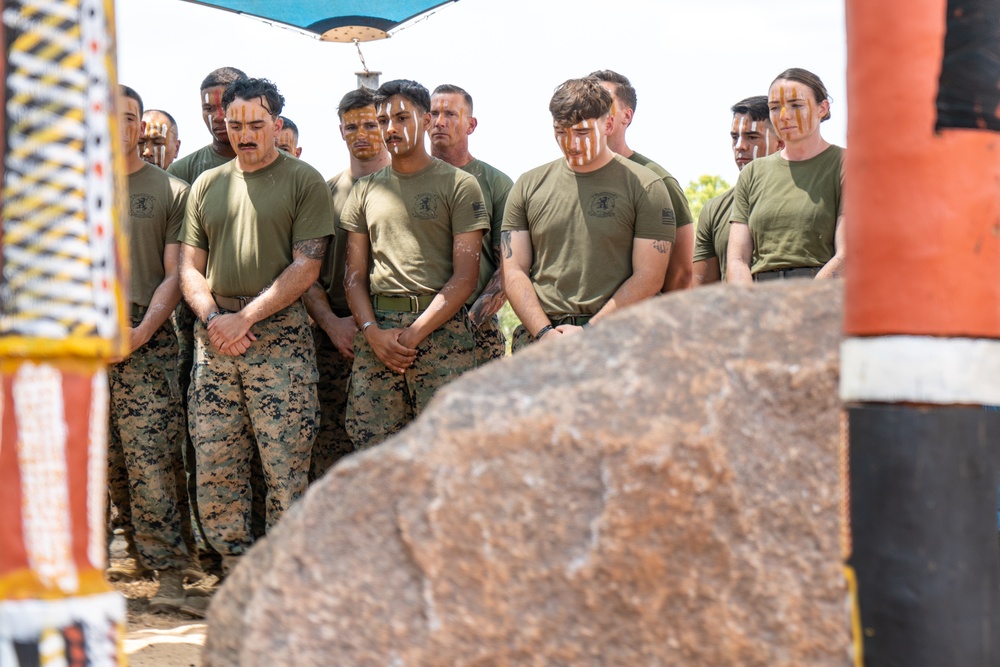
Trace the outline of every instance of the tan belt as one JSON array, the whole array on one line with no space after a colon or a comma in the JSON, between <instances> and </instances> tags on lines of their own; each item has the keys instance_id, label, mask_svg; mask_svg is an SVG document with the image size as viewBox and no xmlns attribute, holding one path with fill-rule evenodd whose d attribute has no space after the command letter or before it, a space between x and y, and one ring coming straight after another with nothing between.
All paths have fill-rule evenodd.
<instances>
[{"instance_id":1,"label":"tan belt","mask_svg":"<svg viewBox=\"0 0 1000 667\"><path fill-rule=\"evenodd\" d=\"M372 298L373 307L378 310L385 310L399 312L419 313L427 309L436 295L421 295L393 296L374 294Z\"/></svg>"},{"instance_id":2,"label":"tan belt","mask_svg":"<svg viewBox=\"0 0 1000 667\"><path fill-rule=\"evenodd\" d=\"M217 305L220 309L232 312L238 312L251 303L257 297L247 297L243 296L233 297L226 297L213 293L213 297Z\"/></svg>"}]
</instances>

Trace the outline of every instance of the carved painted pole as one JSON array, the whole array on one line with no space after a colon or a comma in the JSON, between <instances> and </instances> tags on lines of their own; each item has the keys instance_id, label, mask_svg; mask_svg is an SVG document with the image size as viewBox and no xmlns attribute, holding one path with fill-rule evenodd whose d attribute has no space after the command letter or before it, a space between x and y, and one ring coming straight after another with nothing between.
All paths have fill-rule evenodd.
<instances>
[{"instance_id":1,"label":"carved painted pole","mask_svg":"<svg viewBox=\"0 0 1000 667\"><path fill-rule=\"evenodd\" d=\"M111 0L2 0L0 41L5 88L0 130L2 145L2 279L0 283L0 666L100 666L124 664L121 640L125 619L124 600L105 583L106 531L106 444L108 392L105 364L125 352L120 334L125 325L122 289L117 194L125 191L113 178L124 173L110 91L116 91Z\"/></svg>"},{"instance_id":2,"label":"carved painted pole","mask_svg":"<svg viewBox=\"0 0 1000 667\"><path fill-rule=\"evenodd\" d=\"M1000 92L1000 4L994 0L907 0L903 2L848 0L849 124L845 193L851 255L846 275L845 340L842 350L842 397L846 401L849 427L850 506L849 573L855 582L857 665L986 667L1000 664L1000 577L996 523L1000 414L981 407L1000 403Z\"/></svg>"}]
</instances>

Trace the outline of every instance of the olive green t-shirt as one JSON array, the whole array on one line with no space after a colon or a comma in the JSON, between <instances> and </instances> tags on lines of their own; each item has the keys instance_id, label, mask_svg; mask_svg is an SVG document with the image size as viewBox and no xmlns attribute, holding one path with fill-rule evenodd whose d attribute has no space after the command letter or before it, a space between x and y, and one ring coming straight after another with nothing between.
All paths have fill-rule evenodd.
<instances>
[{"instance_id":1,"label":"olive green t-shirt","mask_svg":"<svg viewBox=\"0 0 1000 667\"><path fill-rule=\"evenodd\" d=\"M721 278L725 282L726 274L726 257L730 228L729 224L735 192L735 188L731 188L722 194L706 202L700 213L696 233L693 261L697 262L707 260L714 257L718 259Z\"/></svg>"},{"instance_id":2,"label":"olive green t-shirt","mask_svg":"<svg viewBox=\"0 0 1000 667\"><path fill-rule=\"evenodd\" d=\"M227 163L233 159L221 156L211 149L211 145L207 145L193 153L174 161L168 167L167 172L189 184L193 184L199 175L204 172Z\"/></svg>"},{"instance_id":3,"label":"olive green t-shirt","mask_svg":"<svg viewBox=\"0 0 1000 667\"><path fill-rule=\"evenodd\" d=\"M777 153L752 161L740 173L736 186L731 223L747 223L753 240L755 257L750 273L792 268L823 266L834 256L836 221L842 210L842 148L831 145L820 154L807 160L790 162Z\"/></svg>"},{"instance_id":4,"label":"olive green t-shirt","mask_svg":"<svg viewBox=\"0 0 1000 667\"><path fill-rule=\"evenodd\" d=\"M335 227L334 237L328 247L321 269L319 280L325 291L332 310L339 317L349 316L350 312L345 294L344 283L346 260L347 232L336 223L343 210L350 192L355 182L349 168L327 181L332 197Z\"/></svg>"},{"instance_id":5,"label":"olive green t-shirt","mask_svg":"<svg viewBox=\"0 0 1000 667\"><path fill-rule=\"evenodd\" d=\"M628 159L648 168L661 177L668 190L676 218L676 227L679 228L693 223L693 217L685 194L677 179L658 164L641 154L634 152Z\"/></svg>"},{"instance_id":6,"label":"olive green t-shirt","mask_svg":"<svg viewBox=\"0 0 1000 667\"><path fill-rule=\"evenodd\" d=\"M575 173L562 158L525 173L517 180L508 199L502 231L529 231L533 254L530 277L543 310L550 317L565 315L597 313L632 274L633 243L635 238L673 241L675 236L675 218L667 188L657 174L616 154L611 162L592 173Z\"/></svg>"},{"instance_id":7,"label":"olive green t-shirt","mask_svg":"<svg viewBox=\"0 0 1000 667\"><path fill-rule=\"evenodd\" d=\"M165 245L177 243L183 220L188 191L187 184L153 165L146 164L137 171L128 175L129 211L127 231L129 242L130 275L129 286L131 303L143 306L148 306L156 289L162 282L165 276L163 260Z\"/></svg>"},{"instance_id":8,"label":"olive green t-shirt","mask_svg":"<svg viewBox=\"0 0 1000 667\"><path fill-rule=\"evenodd\" d=\"M478 298L498 268L497 257L499 256L500 232L506 201L512 186L513 182L508 176L481 160L475 159L460 169L474 176L479 184L482 191L490 226L483 236L480 273L476 289L468 300L467 305L471 306Z\"/></svg>"},{"instance_id":9,"label":"olive green t-shirt","mask_svg":"<svg viewBox=\"0 0 1000 667\"><path fill-rule=\"evenodd\" d=\"M279 152L277 159L271 164L255 172L243 172L235 160L202 174L191 188L181 238L184 243L208 251L206 278L212 291L226 297L255 296L268 287L293 261L292 247L294 242L330 236L334 233L334 220L330 191L320 173L306 163Z\"/></svg>"},{"instance_id":10,"label":"olive green t-shirt","mask_svg":"<svg viewBox=\"0 0 1000 667\"><path fill-rule=\"evenodd\" d=\"M374 294L397 295L425 295L437 293L453 276L453 237L459 234L489 228L488 215L480 188L474 177L435 158L430 166L414 174L401 174L388 167L358 180L349 195L339 222L346 231L368 234L371 246L370 292Z\"/></svg>"}]
</instances>

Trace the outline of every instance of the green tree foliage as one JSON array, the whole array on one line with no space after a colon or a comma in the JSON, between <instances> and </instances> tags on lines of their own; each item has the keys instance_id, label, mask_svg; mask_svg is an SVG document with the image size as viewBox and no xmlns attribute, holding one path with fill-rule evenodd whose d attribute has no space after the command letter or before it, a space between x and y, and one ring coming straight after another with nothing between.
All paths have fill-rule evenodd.
<instances>
[{"instance_id":1,"label":"green tree foliage","mask_svg":"<svg viewBox=\"0 0 1000 667\"><path fill-rule=\"evenodd\" d=\"M720 175L701 175L697 180L691 180L685 190L685 194L690 206L693 218L697 221L704 204L713 198L722 194L731 187Z\"/></svg>"}]
</instances>

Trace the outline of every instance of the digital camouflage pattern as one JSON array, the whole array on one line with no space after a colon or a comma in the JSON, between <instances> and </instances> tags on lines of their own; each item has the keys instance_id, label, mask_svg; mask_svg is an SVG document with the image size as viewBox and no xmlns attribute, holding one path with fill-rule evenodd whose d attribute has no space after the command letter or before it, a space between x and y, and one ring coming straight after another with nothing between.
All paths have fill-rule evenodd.
<instances>
[{"instance_id":1,"label":"digital camouflage pattern","mask_svg":"<svg viewBox=\"0 0 1000 667\"><path fill-rule=\"evenodd\" d=\"M432 333L419 345L414 363L401 375L387 368L374 352L359 330L354 339L355 356L346 418L347 430L356 448L361 449L379 444L408 424L424 409L437 390L475 365L475 347L471 326L464 306L458 313ZM419 314L374 309L377 325L383 328L403 328L413 323Z\"/></svg>"},{"instance_id":2,"label":"digital camouflage pattern","mask_svg":"<svg viewBox=\"0 0 1000 667\"><path fill-rule=\"evenodd\" d=\"M316 360L310 324L300 301L251 327L257 339L243 356L233 357L220 354L210 344L204 323L195 323L195 359L189 404L192 436L197 454L198 503L202 521L210 545L224 557L242 555L254 541L251 520L251 461L254 447L259 451L267 491L266 522L268 530L306 489L311 455L319 419Z\"/></svg>"},{"instance_id":3,"label":"digital camouflage pattern","mask_svg":"<svg viewBox=\"0 0 1000 667\"><path fill-rule=\"evenodd\" d=\"M110 397L109 436L127 471L128 501L118 508L129 507L134 542L139 562L148 569L164 570L187 567L190 562L184 529L189 510L180 482L183 478L182 444L183 440L183 424L180 394L176 373L177 341L171 323L163 324L148 342L120 363L111 365L108 369ZM132 325L137 326L142 320L145 308L132 306ZM112 464L110 474L121 479L121 474Z\"/></svg>"},{"instance_id":4,"label":"digital camouflage pattern","mask_svg":"<svg viewBox=\"0 0 1000 667\"><path fill-rule=\"evenodd\" d=\"M527 330L525 326L522 324L516 327L512 333L512 354L536 342L534 338Z\"/></svg>"},{"instance_id":5,"label":"digital camouflage pattern","mask_svg":"<svg viewBox=\"0 0 1000 667\"><path fill-rule=\"evenodd\" d=\"M506 340L500 327L498 317L494 315L473 332L475 344L475 366L479 367L493 360L503 358L506 353Z\"/></svg>"},{"instance_id":6,"label":"digital camouflage pattern","mask_svg":"<svg viewBox=\"0 0 1000 667\"><path fill-rule=\"evenodd\" d=\"M312 454L309 476L309 482L314 481L320 477L342 457L354 451L354 446L347 432L345 423L346 411L353 361L343 356L336 348L326 333L319 326L314 326L313 332L315 343L317 369L320 380L317 387L320 410L319 426Z\"/></svg>"}]
</instances>

